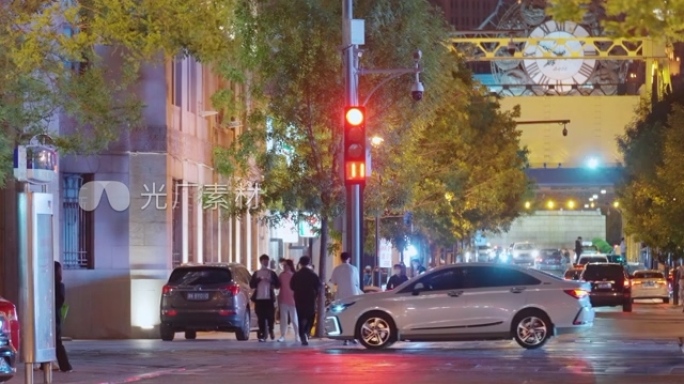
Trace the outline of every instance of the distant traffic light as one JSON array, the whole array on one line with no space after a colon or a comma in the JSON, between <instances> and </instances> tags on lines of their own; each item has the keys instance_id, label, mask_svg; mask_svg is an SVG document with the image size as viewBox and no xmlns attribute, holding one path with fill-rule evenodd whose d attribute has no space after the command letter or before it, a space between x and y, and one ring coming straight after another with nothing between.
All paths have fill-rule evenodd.
<instances>
[{"instance_id":1,"label":"distant traffic light","mask_svg":"<svg viewBox=\"0 0 684 384\"><path fill-rule=\"evenodd\" d=\"M365 120L365 108L353 106L345 108L344 145L344 171L345 183L349 185L364 184L366 179L366 143Z\"/></svg>"}]
</instances>

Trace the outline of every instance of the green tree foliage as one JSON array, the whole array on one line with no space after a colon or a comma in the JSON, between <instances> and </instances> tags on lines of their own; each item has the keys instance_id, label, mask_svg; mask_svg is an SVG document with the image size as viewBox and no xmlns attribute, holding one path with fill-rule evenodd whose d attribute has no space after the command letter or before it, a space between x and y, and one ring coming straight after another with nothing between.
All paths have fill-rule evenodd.
<instances>
[{"instance_id":1,"label":"green tree foliage","mask_svg":"<svg viewBox=\"0 0 684 384\"><path fill-rule=\"evenodd\" d=\"M450 81L453 85L450 92L443 96L444 102L436 115L436 119L421 131L411 148L414 160L412 173L420 178L414 181L414 193L411 208L415 215L417 224L426 231L425 235L438 245L449 247L459 239L468 239L478 230L494 232L507 228L522 210L523 198L529 189L530 184L524 172L526 161L526 152L519 147L520 134L513 119L519 116L518 109L506 112L499 111L499 104L473 83L468 73L464 71L453 71ZM456 85L465 84L465 92Z\"/></svg>"},{"instance_id":2,"label":"green tree foliage","mask_svg":"<svg viewBox=\"0 0 684 384\"><path fill-rule=\"evenodd\" d=\"M662 39L669 42L679 42L684 41L684 0L552 0L548 0L548 12L557 20L567 20L582 21L587 10L591 10L603 16L602 22L608 34L621 37L646 36Z\"/></svg>"},{"instance_id":3,"label":"green tree foliage","mask_svg":"<svg viewBox=\"0 0 684 384\"><path fill-rule=\"evenodd\" d=\"M63 152L90 152L103 149L124 130L139 127L144 106L136 95L135 85L142 63L163 64L164 60L179 54L192 54L200 60L211 61L228 51L233 43L227 28L233 11L232 0L215 0L199 2L192 0L130 0L120 1L98 0L33 1L0 1L0 130L0 186L11 171L11 152L15 145L25 142L35 134L47 132L49 125L59 120L61 134L50 132Z\"/></svg>"},{"instance_id":4,"label":"green tree foliage","mask_svg":"<svg viewBox=\"0 0 684 384\"><path fill-rule=\"evenodd\" d=\"M684 212L683 172L684 160L684 106L681 102L682 94L674 94L657 104L650 110L644 107L639 117L627 130L624 136L617 141L624 157L625 173L624 181L617 190L625 224L625 233L636 235L638 239L655 248L670 250L684 245L684 228L680 225Z\"/></svg>"}]
</instances>

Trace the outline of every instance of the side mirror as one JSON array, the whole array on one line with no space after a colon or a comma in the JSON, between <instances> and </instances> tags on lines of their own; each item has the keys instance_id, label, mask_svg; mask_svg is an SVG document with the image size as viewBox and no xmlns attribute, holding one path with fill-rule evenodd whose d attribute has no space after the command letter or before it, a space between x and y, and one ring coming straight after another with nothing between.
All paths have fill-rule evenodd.
<instances>
[{"instance_id":1,"label":"side mirror","mask_svg":"<svg viewBox=\"0 0 684 384\"><path fill-rule=\"evenodd\" d=\"M415 284L412 291L412 295L417 296L419 295L421 291L425 289L424 284L422 283L419 283Z\"/></svg>"}]
</instances>

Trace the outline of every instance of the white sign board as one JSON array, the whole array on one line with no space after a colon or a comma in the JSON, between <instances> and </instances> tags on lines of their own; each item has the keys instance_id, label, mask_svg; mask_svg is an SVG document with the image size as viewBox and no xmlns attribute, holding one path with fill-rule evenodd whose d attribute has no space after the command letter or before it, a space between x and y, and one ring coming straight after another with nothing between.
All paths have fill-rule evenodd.
<instances>
[{"instance_id":1,"label":"white sign board","mask_svg":"<svg viewBox=\"0 0 684 384\"><path fill-rule=\"evenodd\" d=\"M320 221L314 217L310 217L300 220L298 224L298 233L299 237L306 238L315 238L319 236L318 234L320 230Z\"/></svg>"},{"instance_id":2,"label":"white sign board","mask_svg":"<svg viewBox=\"0 0 684 384\"><path fill-rule=\"evenodd\" d=\"M379 268L392 268L392 244L388 240L382 239L380 243L379 256Z\"/></svg>"},{"instance_id":3,"label":"white sign board","mask_svg":"<svg viewBox=\"0 0 684 384\"><path fill-rule=\"evenodd\" d=\"M299 238L297 230L297 226L295 225L294 221L287 219L282 219L278 224L273 227L272 238L277 239L281 239L285 243L295 243L299 242Z\"/></svg>"}]
</instances>

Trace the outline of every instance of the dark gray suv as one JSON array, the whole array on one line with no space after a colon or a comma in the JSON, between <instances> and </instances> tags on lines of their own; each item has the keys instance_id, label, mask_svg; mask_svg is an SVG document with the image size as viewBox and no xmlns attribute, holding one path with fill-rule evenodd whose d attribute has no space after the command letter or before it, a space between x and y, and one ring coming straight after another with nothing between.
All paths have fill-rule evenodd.
<instances>
[{"instance_id":1,"label":"dark gray suv","mask_svg":"<svg viewBox=\"0 0 684 384\"><path fill-rule=\"evenodd\" d=\"M162 291L160 314L161 321L160 330L161 339L165 341L173 341L176 332L185 332L185 339L196 339L196 331L216 331L235 332L237 340L244 341L249 339L250 329L250 290L249 286L250 274L246 268L239 264L187 264L175 268Z\"/></svg>"}]
</instances>

